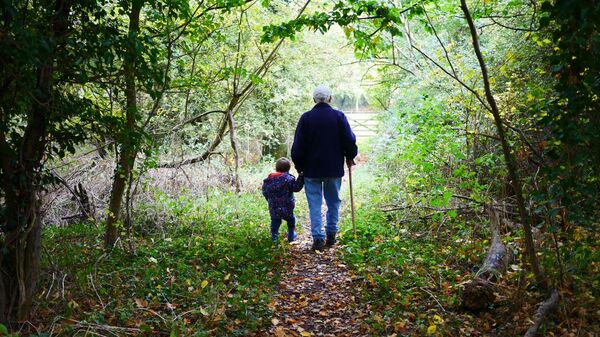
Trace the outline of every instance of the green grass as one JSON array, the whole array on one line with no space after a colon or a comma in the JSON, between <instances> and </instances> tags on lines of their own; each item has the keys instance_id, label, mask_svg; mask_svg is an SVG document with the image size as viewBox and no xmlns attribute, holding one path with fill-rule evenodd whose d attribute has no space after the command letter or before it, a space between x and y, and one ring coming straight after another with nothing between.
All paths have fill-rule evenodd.
<instances>
[{"instance_id":1,"label":"green grass","mask_svg":"<svg viewBox=\"0 0 600 337\"><path fill-rule=\"evenodd\" d=\"M351 269L355 275L362 302L370 308L371 314L369 324L372 335L412 335L416 336L435 335L460 335L461 328L468 332L471 317L459 311L459 283L467 279L486 253L488 241L473 237L473 226L458 218L441 226L437 223L399 223L398 214L382 212L380 202L384 200L385 186L380 186L369 167L357 169L354 177L357 235L353 237L348 204L345 208L345 215L342 225L341 248L338 252L343 260Z\"/></svg>"},{"instance_id":2,"label":"green grass","mask_svg":"<svg viewBox=\"0 0 600 337\"><path fill-rule=\"evenodd\" d=\"M40 278L40 291L31 322L40 335L84 336L87 330L102 335L189 336L247 336L265 330L270 324L270 304L285 263L287 244L273 245L270 240L268 208L258 188L269 167L248 173L246 188L253 192L239 195L215 190L202 197L182 195L175 198L157 193L154 201L135 206L133 241L129 242L127 232L123 229L118 247L107 254L103 248L103 225L86 224L46 228L43 233L42 274ZM434 218L427 222L402 222L401 213L386 213L380 209L391 202L388 196L399 192L377 180L372 167L360 165L354 172L354 191L357 210L357 237L352 234L347 180L343 187L343 204L339 256L351 269L359 298L370 314L368 321L373 336L460 336L473 334L504 335L521 334L539 299L528 287L531 275L520 271L521 254L516 249L514 263L500 282L500 298L488 312L475 314L464 311L459 302L461 283L470 279L482 262L489 246L487 224L476 218L456 217L444 222ZM581 280L575 279L577 301L584 297L591 308L595 297L596 273L585 273L587 264L597 256L594 244L598 236L581 230L574 239L590 241L589 247L571 251L568 267L580 270ZM297 194L297 218L306 222L306 200L302 192ZM504 242L521 246L519 232L504 235ZM512 303L522 303L517 310ZM281 238L285 237L283 224Z\"/></svg>"},{"instance_id":3,"label":"green grass","mask_svg":"<svg viewBox=\"0 0 600 337\"><path fill-rule=\"evenodd\" d=\"M480 242L462 241L456 237L449 240L439 235L432 236L413 232L406 228L390 224L382 212L374 208L363 207L357 213L357 238L351 236L351 231L347 231L340 242L344 246L340 251L342 259L358 275L363 302L368 303L373 311L370 324L373 333L413 332L417 335L426 335L428 327L435 325L438 332L443 331L443 324L435 324L441 318L446 321L450 316L443 314L444 310L457 308L459 303L457 284L469 275L474 263L485 249L485 245ZM436 300L427 292L435 293Z\"/></svg>"},{"instance_id":4,"label":"green grass","mask_svg":"<svg viewBox=\"0 0 600 337\"><path fill-rule=\"evenodd\" d=\"M134 252L129 251L125 231L120 245L107 255L102 247L102 230L92 225L75 225L63 228L51 227L44 231L43 273L40 284L43 291L35 315L45 331L52 329L66 336L82 333L85 326L101 331L104 325L138 329L146 335L197 336L242 336L261 329L269 324L270 311L268 307L281 271L285 246L274 246L270 241L267 207L259 193L238 195L214 191L208 198L198 199L183 197L174 200L162 195L154 204L140 206L136 224L137 233L133 242ZM168 222L152 227L149 214L164 213ZM52 283L52 291L46 293Z\"/></svg>"},{"instance_id":5,"label":"green grass","mask_svg":"<svg viewBox=\"0 0 600 337\"><path fill-rule=\"evenodd\" d=\"M348 196L344 196L345 204L339 255L352 271L356 280L356 290L362 303L369 311L368 325L372 336L458 336L479 335L502 336L523 335L529 326L528 317L532 317L536 306L545 296L535 285L532 273L522 270L523 250L522 233L518 230L503 232L503 241L515 256L509 268L497 282L497 299L488 309L476 313L465 310L461 305L460 296L463 282L471 280L487 255L490 235L486 218L469 215L447 217L445 221L438 217L423 221L416 220L406 221L406 217L413 219L419 215L418 210L411 208L395 212L382 211L394 203L392 196L401 195L393 183L387 185L378 180L372 166L358 167L354 175L354 191L357 209L356 214L357 236L352 235ZM596 249L597 235L585 229L577 229L572 239L563 246L565 281L573 290L563 288L563 294L574 294L563 298L559 306L557 322L564 321L566 316L577 314L583 317L580 324L595 332L594 322L584 320L590 315L578 308L592 307L596 296L598 270ZM541 248L538 252L544 269L551 280L558 280L560 271L556 266L554 251ZM550 319L539 332L548 335L562 335L567 330Z\"/></svg>"}]
</instances>

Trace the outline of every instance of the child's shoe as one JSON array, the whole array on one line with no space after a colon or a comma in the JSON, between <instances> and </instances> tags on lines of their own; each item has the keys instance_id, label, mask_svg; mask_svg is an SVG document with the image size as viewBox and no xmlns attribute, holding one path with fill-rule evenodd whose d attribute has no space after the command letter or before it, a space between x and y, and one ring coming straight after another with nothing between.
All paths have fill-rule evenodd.
<instances>
[{"instance_id":1,"label":"child's shoe","mask_svg":"<svg viewBox=\"0 0 600 337\"><path fill-rule=\"evenodd\" d=\"M295 230L295 229L290 233L288 233L288 241L291 242L295 241L295 240L297 237L298 236Z\"/></svg>"}]
</instances>

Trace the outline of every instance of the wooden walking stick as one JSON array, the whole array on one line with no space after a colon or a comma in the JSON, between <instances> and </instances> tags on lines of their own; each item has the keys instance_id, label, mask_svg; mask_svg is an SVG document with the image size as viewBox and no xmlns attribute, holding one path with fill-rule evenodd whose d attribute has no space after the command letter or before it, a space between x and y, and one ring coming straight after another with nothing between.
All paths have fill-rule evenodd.
<instances>
[{"instance_id":1,"label":"wooden walking stick","mask_svg":"<svg viewBox=\"0 0 600 337\"><path fill-rule=\"evenodd\" d=\"M356 239L356 234L355 213L355 209L353 195L352 173L352 164L348 164L349 176L349 185L350 189L351 209L352 224L353 230L353 234Z\"/></svg>"}]
</instances>

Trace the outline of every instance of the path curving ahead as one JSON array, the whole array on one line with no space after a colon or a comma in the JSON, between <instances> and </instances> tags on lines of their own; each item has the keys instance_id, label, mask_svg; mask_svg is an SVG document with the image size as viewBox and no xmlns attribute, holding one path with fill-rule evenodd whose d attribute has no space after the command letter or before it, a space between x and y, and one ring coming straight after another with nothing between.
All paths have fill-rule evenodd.
<instances>
[{"instance_id":1,"label":"path curving ahead","mask_svg":"<svg viewBox=\"0 0 600 337\"><path fill-rule=\"evenodd\" d=\"M299 236L297 241L291 244L288 254L288 264L282 275L277 294L270 306L274 311L274 315L271 321L272 325L267 336L283 337L294 336L324 336L347 337L368 336L364 322L365 311L356 301L356 290L351 276L347 268L335 255L336 248L328 249L321 253L316 253L310 250L311 245L310 230L306 225L308 221L303 221L304 232Z\"/></svg>"}]
</instances>

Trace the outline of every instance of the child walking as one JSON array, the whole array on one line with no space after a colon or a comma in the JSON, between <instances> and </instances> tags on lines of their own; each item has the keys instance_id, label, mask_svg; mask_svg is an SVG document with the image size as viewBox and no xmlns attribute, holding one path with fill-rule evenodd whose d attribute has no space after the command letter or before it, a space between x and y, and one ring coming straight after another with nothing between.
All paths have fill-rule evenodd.
<instances>
[{"instance_id":1,"label":"child walking","mask_svg":"<svg viewBox=\"0 0 600 337\"><path fill-rule=\"evenodd\" d=\"M268 203L271 220L271 238L275 243L278 239L278 235L282 220L286 221L288 228L288 241L294 241L297 236L295 229L296 221L294 214L295 201L293 193L301 191L304 185L304 179L301 173L297 179L289 173L291 165L289 160L285 158L281 158L276 162L275 169L277 171L272 173L263 181L262 192Z\"/></svg>"}]
</instances>

